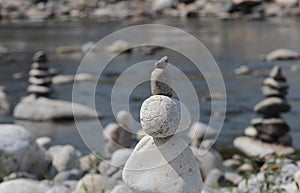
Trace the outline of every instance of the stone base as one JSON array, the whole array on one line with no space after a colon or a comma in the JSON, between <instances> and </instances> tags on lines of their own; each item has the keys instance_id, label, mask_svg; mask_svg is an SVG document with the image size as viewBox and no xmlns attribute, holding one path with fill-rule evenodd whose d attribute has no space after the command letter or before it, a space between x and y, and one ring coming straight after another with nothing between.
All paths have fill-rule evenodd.
<instances>
[{"instance_id":1,"label":"stone base","mask_svg":"<svg viewBox=\"0 0 300 193\"><path fill-rule=\"evenodd\" d=\"M70 119L74 118L81 119L96 118L100 117L100 114L94 110L81 104L64 101L59 100L55 100L42 97L35 98L33 95L29 95L21 100L21 101L15 108L13 114L15 118L19 119L37 121L46 121L53 120Z\"/></svg>"},{"instance_id":2,"label":"stone base","mask_svg":"<svg viewBox=\"0 0 300 193\"><path fill-rule=\"evenodd\" d=\"M291 154L295 152L295 150L293 147L285 146L278 145L274 144L265 143L259 140L248 137L246 137L242 136L244 137L239 137L234 140L234 146L238 149L244 153L249 156L262 156L273 152L279 155L287 155Z\"/></svg>"}]
</instances>

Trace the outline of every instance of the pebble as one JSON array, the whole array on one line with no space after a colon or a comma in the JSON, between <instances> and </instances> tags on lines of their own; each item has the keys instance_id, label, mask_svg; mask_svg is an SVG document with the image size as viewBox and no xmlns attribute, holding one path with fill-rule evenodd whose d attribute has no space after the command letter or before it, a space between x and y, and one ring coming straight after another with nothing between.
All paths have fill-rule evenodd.
<instances>
[{"instance_id":1,"label":"pebble","mask_svg":"<svg viewBox=\"0 0 300 193\"><path fill-rule=\"evenodd\" d=\"M168 57L165 56L155 63L156 68L152 71L151 76L151 89L152 95L163 95L171 97L173 94L173 89L171 88L172 84L171 78L167 69L166 70L166 66L168 63Z\"/></svg>"},{"instance_id":2,"label":"pebble","mask_svg":"<svg viewBox=\"0 0 300 193\"><path fill-rule=\"evenodd\" d=\"M50 137L44 136L45 137L40 137L35 140L36 143L41 147L46 148L44 149L49 149L52 145L52 139Z\"/></svg>"},{"instance_id":3,"label":"pebble","mask_svg":"<svg viewBox=\"0 0 300 193\"><path fill-rule=\"evenodd\" d=\"M32 60L35 62L47 62L47 56L45 52L43 51L36 51L38 52L34 53Z\"/></svg>"},{"instance_id":4,"label":"pebble","mask_svg":"<svg viewBox=\"0 0 300 193\"><path fill-rule=\"evenodd\" d=\"M46 86L34 85L29 85L27 88L27 92L30 93L38 94L43 95L47 95L51 93L52 91L52 89Z\"/></svg>"},{"instance_id":5,"label":"pebble","mask_svg":"<svg viewBox=\"0 0 300 193\"><path fill-rule=\"evenodd\" d=\"M49 69L49 68L45 63L39 62L34 62L31 66L32 69L35 69L44 71L48 71Z\"/></svg>"},{"instance_id":6,"label":"pebble","mask_svg":"<svg viewBox=\"0 0 300 193\"><path fill-rule=\"evenodd\" d=\"M55 169L59 172L67 170L72 170L70 169L78 168L78 163L77 161L81 155L81 153L72 146L70 145L65 145L53 156L53 160L52 163Z\"/></svg>"},{"instance_id":7,"label":"pebble","mask_svg":"<svg viewBox=\"0 0 300 193\"><path fill-rule=\"evenodd\" d=\"M145 100L141 107L140 115L141 123L142 127L148 135L155 137L164 138L174 135L179 125L181 117L180 112L180 105L179 101L170 98L166 96L160 95L155 95Z\"/></svg>"},{"instance_id":8,"label":"pebble","mask_svg":"<svg viewBox=\"0 0 300 193\"><path fill-rule=\"evenodd\" d=\"M239 67L234 70L234 73L237 75L244 75L251 74L253 72L252 68L246 65L243 65Z\"/></svg>"},{"instance_id":9,"label":"pebble","mask_svg":"<svg viewBox=\"0 0 300 193\"><path fill-rule=\"evenodd\" d=\"M273 137L278 137L283 135L287 133L290 129L288 125L286 123L282 118L272 118L268 119L264 119L263 123L261 127L258 127L258 131L261 133L263 133Z\"/></svg>"},{"instance_id":10,"label":"pebble","mask_svg":"<svg viewBox=\"0 0 300 193\"><path fill-rule=\"evenodd\" d=\"M45 77L49 76L49 72L45 70L31 69L29 72L29 76L44 77Z\"/></svg>"},{"instance_id":11,"label":"pebble","mask_svg":"<svg viewBox=\"0 0 300 193\"><path fill-rule=\"evenodd\" d=\"M51 78L47 77L41 78L37 78L33 76L31 77L29 77L29 83L36 85L49 85L51 82Z\"/></svg>"},{"instance_id":12,"label":"pebble","mask_svg":"<svg viewBox=\"0 0 300 193\"><path fill-rule=\"evenodd\" d=\"M286 82L282 81L278 81L272 78L267 78L266 80L265 78L264 85L265 85L275 89L283 90L288 88L289 86Z\"/></svg>"},{"instance_id":13,"label":"pebble","mask_svg":"<svg viewBox=\"0 0 300 193\"><path fill-rule=\"evenodd\" d=\"M74 192L75 193L92 193L107 192L111 191L116 184L116 182L112 180L107 177L97 174L87 174L79 181Z\"/></svg>"},{"instance_id":14,"label":"pebble","mask_svg":"<svg viewBox=\"0 0 300 193\"><path fill-rule=\"evenodd\" d=\"M258 132L256 128L252 126L250 126L246 128L244 132L245 135L250 137L254 137L254 138L258 136Z\"/></svg>"},{"instance_id":15,"label":"pebble","mask_svg":"<svg viewBox=\"0 0 300 193\"><path fill-rule=\"evenodd\" d=\"M131 48L130 43L122 40L117 40L107 47L108 51L114 53L120 53L127 52L131 52Z\"/></svg>"},{"instance_id":16,"label":"pebble","mask_svg":"<svg viewBox=\"0 0 300 193\"><path fill-rule=\"evenodd\" d=\"M266 55L265 59L268 61L281 60L285 60L298 59L300 56L300 54L297 52L289 49L281 48L283 49L278 49L273 51Z\"/></svg>"},{"instance_id":17,"label":"pebble","mask_svg":"<svg viewBox=\"0 0 300 193\"><path fill-rule=\"evenodd\" d=\"M262 92L264 96L269 97L277 97L284 98L285 96L286 94L287 96L287 91L286 89L282 90L275 89L268 86L263 86L262 88Z\"/></svg>"},{"instance_id":18,"label":"pebble","mask_svg":"<svg viewBox=\"0 0 300 193\"><path fill-rule=\"evenodd\" d=\"M276 97L269 97L255 105L254 110L257 113L262 114L266 116L276 116L281 113L289 112L291 107L290 106L286 101L280 98Z\"/></svg>"},{"instance_id":19,"label":"pebble","mask_svg":"<svg viewBox=\"0 0 300 193\"><path fill-rule=\"evenodd\" d=\"M80 179L84 174L84 172L80 170L76 169L73 169L71 170L59 172L54 178L53 181L57 184L61 184L66 181L73 180L80 180Z\"/></svg>"}]
</instances>

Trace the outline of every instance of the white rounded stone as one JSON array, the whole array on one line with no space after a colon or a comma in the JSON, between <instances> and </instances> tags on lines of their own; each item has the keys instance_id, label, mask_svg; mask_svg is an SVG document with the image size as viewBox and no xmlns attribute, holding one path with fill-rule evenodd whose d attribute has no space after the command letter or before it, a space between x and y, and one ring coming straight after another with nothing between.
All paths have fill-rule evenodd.
<instances>
[{"instance_id":1,"label":"white rounded stone","mask_svg":"<svg viewBox=\"0 0 300 193\"><path fill-rule=\"evenodd\" d=\"M258 134L258 132L256 128L252 126L250 126L246 128L244 132L245 135L251 137L256 137Z\"/></svg>"},{"instance_id":2,"label":"white rounded stone","mask_svg":"<svg viewBox=\"0 0 300 193\"><path fill-rule=\"evenodd\" d=\"M132 127L133 122L131 118L131 116L129 112L125 110L122 110L118 112L116 116L116 119L120 125L121 126L127 129L127 130L130 129L131 125Z\"/></svg>"},{"instance_id":3,"label":"white rounded stone","mask_svg":"<svg viewBox=\"0 0 300 193\"><path fill-rule=\"evenodd\" d=\"M166 96L160 95L154 95L144 101L141 108L140 115L141 122L142 126L146 133L154 137L161 138L168 137L174 135L179 126L181 117L180 103L176 100Z\"/></svg>"}]
</instances>

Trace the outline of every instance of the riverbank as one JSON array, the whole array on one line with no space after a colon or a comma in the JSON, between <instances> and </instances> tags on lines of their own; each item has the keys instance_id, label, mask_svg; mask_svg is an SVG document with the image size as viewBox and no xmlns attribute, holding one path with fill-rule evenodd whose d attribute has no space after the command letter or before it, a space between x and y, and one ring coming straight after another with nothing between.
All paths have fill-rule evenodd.
<instances>
[{"instance_id":1,"label":"riverbank","mask_svg":"<svg viewBox=\"0 0 300 193\"><path fill-rule=\"evenodd\" d=\"M22 20L34 22L38 21L55 20L63 21L92 19L103 20L115 20L130 19L132 24L146 23L154 19L163 17L168 18L197 18L214 17L222 20L239 19L263 19L275 17L299 17L300 13L299 0L276 0L272 1L262 0L223 0L219 1L207 0L161 0L145 1L141 0L127 1L105 1L91 0L85 1L81 0L69 1L39 0L27 0L23 1L13 0L2 0L0 3L0 15L1 21L10 22L22 21Z\"/></svg>"}]
</instances>

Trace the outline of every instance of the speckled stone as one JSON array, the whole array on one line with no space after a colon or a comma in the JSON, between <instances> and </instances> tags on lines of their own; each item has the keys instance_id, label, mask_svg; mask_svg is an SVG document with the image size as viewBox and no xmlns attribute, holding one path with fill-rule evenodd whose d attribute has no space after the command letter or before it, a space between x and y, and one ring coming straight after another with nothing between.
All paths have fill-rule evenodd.
<instances>
[{"instance_id":1,"label":"speckled stone","mask_svg":"<svg viewBox=\"0 0 300 193\"><path fill-rule=\"evenodd\" d=\"M160 95L155 95L145 100L141 107L140 116L142 127L146 133L154 137L163 138L168 137L174 135L180 123L181 115L180 105L179 101L170 98L166 96Z\"/></svg>"},{"instance_id":2,"label":"speckled stone","mask_svg":"<svg viewBox=\"0 0 300 193\"><path fill-rule=\"evenodd\" d=\"M199 193L202 189L202 180L196 160L191 150L183 140L175 136L169 139L164 139L154 138L150 136L145 136L138 144L131 155L126 164L123 171L123 181L133 192L138 193L186 193L184 192L193 193Z\"/></svg>"},{"instance_id":3,"label":"speckled stone","mask_svg":"<svg viewBox=\"0 0 300 193\"><path fill-rule=\"evenodd\" d=\"M168 71L166 67L168 62L168 57L164 56L166 57L161 58L155 65L156 67L151 74L151 91L153 95L163 95L171 97L173 94L173 89L171 88L172 84L171 78Z\"/></svg>"}]
</instances>

